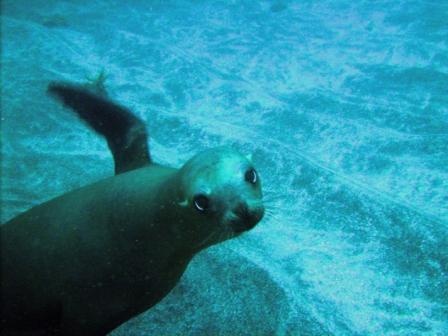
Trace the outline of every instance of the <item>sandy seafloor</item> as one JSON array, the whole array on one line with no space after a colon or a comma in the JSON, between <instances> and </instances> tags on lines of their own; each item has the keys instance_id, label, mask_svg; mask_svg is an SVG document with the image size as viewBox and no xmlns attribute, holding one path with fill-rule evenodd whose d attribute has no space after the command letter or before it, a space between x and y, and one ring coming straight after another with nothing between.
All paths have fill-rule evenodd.
<instances>
[{"instance_id":1,"label":"sandy seafloor","mask_svg":"<svg viewBox=\"0 0 448 336\"><path fill-rule=\"evenodd\" d=\"M178 167L198 151L218 145L231 145L245 153L251 153L263 181L269 215L250 233L200 253L193 261L177 287L159 305L117 329L112 335L448 335L448 1L71 1L3 0L1 22L2 222L43 201L113 174L112 160L104 141L44 93L49 80L83 81L103 69L108 73L107 86L111 97L130 108L148 124L152 154L156 161Z\"/></svg>"}]
</instances>

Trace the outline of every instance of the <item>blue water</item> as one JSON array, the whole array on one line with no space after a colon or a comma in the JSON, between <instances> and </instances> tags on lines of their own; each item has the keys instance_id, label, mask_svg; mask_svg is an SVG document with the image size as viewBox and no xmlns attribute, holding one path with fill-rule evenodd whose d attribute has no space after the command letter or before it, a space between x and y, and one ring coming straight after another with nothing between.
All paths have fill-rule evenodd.
<instances>
[{"instance_id":1,"label":"blue water","mask_svg":"<svg viewBox=\"0 0 448 336\"><path fill-rule=\"evenodd\" d=\"M252 155L263 181L269 215L254 230L241 237L198 254L173 292L154 308L115 330L115 335L448 335L448 1L109 1L2 1L1 97L2 101L2 222L43 201L113 174L112 160L105 143L75 117L44 94L49 80L85 81L103 69L108 73L107 86L111 97L129 107L149 125L151 153L156 161L178 167L201 149L226 144Z\"/></svg>"}]
</instances>

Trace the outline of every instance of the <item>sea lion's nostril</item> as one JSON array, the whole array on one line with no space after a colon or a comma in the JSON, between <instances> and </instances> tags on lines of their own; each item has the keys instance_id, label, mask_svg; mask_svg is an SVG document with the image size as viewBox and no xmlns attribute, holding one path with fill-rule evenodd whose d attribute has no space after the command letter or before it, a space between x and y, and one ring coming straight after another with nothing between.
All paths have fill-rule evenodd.
<instances>
[{"instance_id":1,"label":"sea lion's nostril","mask_svg":"<svg viewBox=\"0 0 448 336\"><path fill-rule=\"evenodd\" d=\"M263 210L258 208L250 209L246 203L240 203L233 211L236 216L237 216L238 220L234 222L234 229L238 232L240 232L252 229L261 219L263 216Z\"/></svg>"},{"instance_id":2,"label":"sea lion's nostril","mask_svg":"<svg viewBox=\"0 0 448 336\"><path fill-rule=\"evenodd\" d=\"M249 216L250 218L250 213L248 207L246 203L240 203L236 208L234 211L235 214L242 219L247 219Z\"/></svg>"}]
</instances>

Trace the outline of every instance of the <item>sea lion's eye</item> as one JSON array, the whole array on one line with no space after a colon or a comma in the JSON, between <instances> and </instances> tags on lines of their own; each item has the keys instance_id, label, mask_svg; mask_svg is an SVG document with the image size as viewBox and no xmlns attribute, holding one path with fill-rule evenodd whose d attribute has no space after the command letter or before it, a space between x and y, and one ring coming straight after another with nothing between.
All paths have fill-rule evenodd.
<instances>
[{"instance_id":1,"label":"sea lion's eye","mask_svg":"<svg viewBox=\"0 0 448 336\"><path fill-rule=\"evenodd\" d=\"M251 168L247 170L245 174L245 180L250 183L253 184L255 184L257 181L258 177L256 171L252 168Z\"/></svg>"},{"instance_id":2,"label":"sea lion's eye","mask_svg":"<svg viewBox=\"0 0 448 336\"><path fill-rule=\"evenodd\" d=\"M208 210L210 205L210 201L208 197L202 194L199 194L194 196L194 205L197 210L201 212L204 212Z\"/></svg>"}]
</instances>

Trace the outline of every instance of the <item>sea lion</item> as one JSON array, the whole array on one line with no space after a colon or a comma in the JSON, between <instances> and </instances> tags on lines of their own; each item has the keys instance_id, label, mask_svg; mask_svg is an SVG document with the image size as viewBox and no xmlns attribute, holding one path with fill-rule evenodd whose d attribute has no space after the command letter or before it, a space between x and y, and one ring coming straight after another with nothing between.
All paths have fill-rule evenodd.
<instances>
[{"instance_id":1,"label":"sea lion","mask_svg":"<svg viewBox=\"0 0 448 336\"><path fill-rule=\"evenodd\" d=\"M204 248L231 238L251 229L262 219L264 211L260 179L250 160L235 150L227 147L215 148L198 154L179 169L163 166L153 162L149 153L146 129L142 121L125 108L113 102L106 96L82 86L65 83L50 83L48 91L76 112L80 118L106 139L115 162L115 176L73 191L30 209L1 226L1 323L2 333L43 330L43 334L80 335L104 335L132 317L150 308L162 299L177 283L193 256Z\"/></svg>"}]
</instances>

